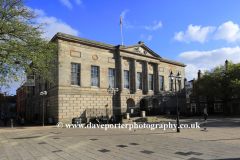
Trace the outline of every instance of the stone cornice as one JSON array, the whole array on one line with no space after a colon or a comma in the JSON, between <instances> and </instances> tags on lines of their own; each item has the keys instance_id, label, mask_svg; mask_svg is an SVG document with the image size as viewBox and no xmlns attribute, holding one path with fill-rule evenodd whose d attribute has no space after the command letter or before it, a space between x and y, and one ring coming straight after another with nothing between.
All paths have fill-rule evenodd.
<instances>
[{"instance_id":1,"label":"stone cornice","mask_svg":"<svg viewBox=\"0 0 240 160\"><path fill-rule=\"evenodd\" d=\"M187 67L185 66L188 66L183 63L171 60L164 58L162 58L161 61L162 62L168 63L180 66Z\"/></svg>"},{"instance_id":2,"label":"stone cornice","mask_svg":"<svg viewBox=\"0 0 240 160\"><path fill-rule=\"evenodd\" d=\"M160 62L161 58L159 57L154 57L143 54L141 54L137 52L130 51L125 49L119 49L120 52L122 51L122 52L131 53L131 54L143 57L151 58L152 59L159 60ZM125 55L121 55L121 52L120 54L120 56L123 56ZM130 56L130 58L131 58L131 57Z\"/></svg>"},{"instance_id":3,"label":"stone cornice","mask_svg":"<svg viewBox=\"0 0 240 160\"><path fill-rule=\"evenodd\" d=\"M116 46L105 43L95 41L82 38L75 36L70 35L63 33L58 32L51 40L52 42L56 40L56 39L60 39L70 41L79 43L88 45L97 47L111 50L115 50L122 51L128 53L130 53L134 55L145 57L152 59L159 60L157 61L163 62L180 66L185 67L187 66L183 63L171 60L164 58L161 57L146 46L147 45L141 44L127 46L119 45ZM147 55L141 54L137 52L127 50L128 48L132 48L135 47L142 47L144 48L149 52L153 54L153 56L149 56ZM135 58L130 56L129 58Z\"/></svg>"},{"instance_id":4,"label":"stone cornice","mask_svg":"<svg viewBox=\"0 0 240 160\"><path fill-rule=\"evenodd\" d=\"M137 47L142 47L148 51L149 53L154 55L155 57L160 58L162 57L160 56L153 51L145 45L143 44L135 44L137 45L124 46L120 46L122 47L118 49L125 49Z\"/></svg>"},{"instance_id":5,"label":"stone cornice","mask_svg":"<svg viewBox=\"0 0 240 160\"><path fill-rule=\"evenodd\" d=\"M83 44L94 46L107 49L113 50L117 49L117 46L112 45L105 43L94 41L82 38L75 36L70 35L58 32L51 40L52 41L53 41L58 38L61 39L67 40L70 41L77 42Z\"/></svg>"}]
</instances>

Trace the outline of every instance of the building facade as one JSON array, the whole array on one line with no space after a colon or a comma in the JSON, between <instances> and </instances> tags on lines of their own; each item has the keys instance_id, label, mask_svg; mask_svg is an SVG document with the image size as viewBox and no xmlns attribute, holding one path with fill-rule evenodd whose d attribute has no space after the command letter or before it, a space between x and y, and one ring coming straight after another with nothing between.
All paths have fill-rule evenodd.
<instances>
[{"instance_id":1,"label":"building facade","mask_svg":"<svg viewBox=\"0 0 240 160\"><path fill-rule=\"evenodd\" d=\"M21 87L16 90L17 100L17 115L18 115L23 118L27 117L26 116L25 105L26 107L26 99L27 95L26 92L26 88L27 87L23 86Z\"/></svg>"},{"instance_id":2,"label":"building facade","mask_svg":"<svg viewBox=\"0 0 240 160\"><path fill-rule=\"evenodd\" d=\"M120 45L116 46L69 35L61 33L58 33L50 40L57 43L60 48L58 52L58 57L55 61L61 64L58 68L56 73L52 73L57 79L55 83L38 83L41 77L35 77L35 86L30 89L31 93L27 99L26 114L29 118L41 119L44 109L44 114L45 118L53 118L54 123L61 122L66 123L70 123L73 118L80 117L84 120L87 117L91 117L104 115L122 115L125 113L130 113L130 116L139 116L140 111L145 111L147 116L154 115L165 114L167 110L172 113L176 112L176 104L175 91L177 91L178 97L178 104L181 113L186 111L186 97L184 88L185 68L185 64L167 59L160 56L150 49L140 41L137 45L126 46ZM169 80L168 76L171 72L176 75L179 73L182 77L182 81ZM120 90L113 93L107 92L108 87L117 88ZM45 89L49 93L44 98L38 94Z\"/></svg>"},{"instance_id":3,"label":"building facade","mask_svg":"<svg viewBox=\"0 0 240 160\"><path fill-rule=\"evenodd\" d=\"M17 104L16 99L17 101L16 95L12 96L14 95L8 95L7 93L8 91L1 92L0 90L0 119L3 119L5 116L9 118L15 118L17 114Z\"/></svg>"},{"instance_id":4,"label":"building facade","mask_svg":"<svg viewBox=\"0 0 240 160\"><path fill-rule=\"evenodd\" d=\"M228 106L224 106L223 103L223 101L219 98L213 96L199 95L194 92L190 93L187 93L186 95L187 99L187 106L189 111L191 111L192 115L202 115L205 107L207 108L207 111L209 115L224 115L222 114L229 115L240 115L240 110L239 103L240 97L237 95L233 96L229 102L228 101ZM195 79L192 80L185 83L186 90L190 89L197 86L194 86ZM198 73L198 79L200 79L202 75L201 70L199 70ZM224 112L224 109L227 110L225 114Z\"/></svg>"}]
</instances>

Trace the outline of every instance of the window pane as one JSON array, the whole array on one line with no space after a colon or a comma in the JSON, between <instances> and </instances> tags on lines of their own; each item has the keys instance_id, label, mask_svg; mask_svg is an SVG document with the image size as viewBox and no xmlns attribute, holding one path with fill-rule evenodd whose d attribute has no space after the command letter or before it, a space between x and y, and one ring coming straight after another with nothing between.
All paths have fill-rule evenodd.
<instances>
[{"instance_id":1,"label":"window pane","mask_svg":"<svg viewBox=\"0 0 240 160\"><path fill-rule=\"evenodd\" d=\"M142 73L137 73L137 89L142 89Z\"/></svg>"},{"instance_id":2,"label":"window pane","mask_svg":"<svg viewBox=\"0 0 240 160\"><path fill-rule=\"evenodd\" d=\"M173 80L171 79L169 79L169 91L172 91L173 84Z\"/></svg>"},{"instance_id":3,"label":"window pane","mask_svg":"<svg viewBox=\"0 0 240 160\"><path fill-rule=\"evenodd\" d=\"M99 67L95 66L91 66L91 86L94 86L99 87Z\"/></svg>"},{"instance_id":4,"label":"window pane","mask_svg":"<svg viewBox=\"0 0 240 160\"><path fill-rule=\"evenodd\" d=\"M159 76L160 84L160 91L163 91L163 88L164 84L163 86L164 80L163 76Z\"/></svg>"},{"instance_id":5,"label":"window pane","mask_svg":"<svg viewBox=\"0 0 240 160\"><path fill-rule=\"evenodd\" d=\"M153 75L151 74L149 74L149 90L153 90Z\"/></svg>"},{"instance_id":6,"label":"window pane","mask_svg":"<svg viewBox=\"0 0 240 160\"><path fill-rule=\"evenodd\" d=\"M130 89L129 88L129 71L124 71L124 88Z\"/></svg>"},{"instance_id":7,"label":"window pane","mask_svg":"<svg viewBox=\"0 0 240 160\"><path fill-rule=\"evenodd\" d=\"M109 69L109 83L110 87L115 88L115 69Z\"/></svg>"},{"instance_id":8,"label":"window pane","mask_svg":"<svg viewBox=\"0 0 240 160\"><path fill-rule=\"evenodd\" d=\"M80 85L80 64L72 63L71 64L71 85Z\"/></svg>"},{"instance_id":9,"label":"window pane","mask_svg":"<svg viewBox=\"0 0 240 160\"><path fill-rule=\"evenodd\" d=\"M179 79L178 84L178 92L182 91L181 90L181 81Z\"/></svg>"}]
</instances>

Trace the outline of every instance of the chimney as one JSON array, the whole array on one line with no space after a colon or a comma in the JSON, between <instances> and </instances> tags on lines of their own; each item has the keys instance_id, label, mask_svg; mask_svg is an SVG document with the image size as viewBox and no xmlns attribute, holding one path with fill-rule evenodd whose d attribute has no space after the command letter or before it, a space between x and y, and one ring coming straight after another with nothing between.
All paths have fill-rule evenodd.
<instances>
[{"instance_id":1,"label":"chimney","mask_svg":"<svg viewBox=\"0 0 240 160\"><path fill-rule=\"evenodd\" d=\"M198 79L202 78L201 77L201 70L199 70L198 73Z\"/></svg>"},{"instance_id":2,"label":"chimney","mask_svg":"<svg viewBox=\"0 0 240 160\"><path fill-rule=\"evenodd\" d=\"M225 63L226 71L228 67L227 68L228 64L228 60L226 60Z\"/></svg>"}]
</instances>

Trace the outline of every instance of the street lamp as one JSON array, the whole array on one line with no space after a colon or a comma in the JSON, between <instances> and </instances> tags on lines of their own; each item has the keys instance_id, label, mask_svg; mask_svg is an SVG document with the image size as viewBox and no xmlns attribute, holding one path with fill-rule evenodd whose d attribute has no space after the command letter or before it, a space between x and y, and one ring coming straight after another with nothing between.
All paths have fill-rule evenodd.
<instances>
[{"instance_id":1,"label":"street lamp","mask_svg":"<svg viewBox=\"0 0 240 160\"><path fill-rule=\"evenodd\" d=\"M110 95L111 93L116 94L114 93L119 91L119 89L118 88L114 88L110 87L110 84L109 87L107 90L107 91Z\"/></svg>"},{"instance_id":2,"label":"street lamp","mask_svg":"<svg viewBox=\"0 0 240 160\"><path fill-rule=\"evenodd\" d=\"M179 118L178 107L177 92L177 87L175 88L176 94L176 102L177 116L177 132L180 132ZM172 72L172 70L169 76L169 79L174 80L174 77L176 79L175 84L176 87L176 81L181 81L182 77L179 73L178 71L178 74L175 76Z\"/></svg>"},{"instance_id":3,"label":"street lamp","mask_svg":"<svg viewBox=\"0 0 240 160\"><path fill-rule=\"evenodd\" d=\"M107 90L107 91L109 94L113 94L114 97L115 93L119 91L119 89L118 88L114 88L110 87L110 84L109 87ZM113 99L114 101L114 98ZM114 103L113 102L113 104L114 104ZM114 112L114 109L113 110Z\"/></svg>"},{"instance_id":4,"label":"street lamp","mask_svg":"<svg viewBox=\"0 0 240 160\"><path fill-rule=\"evenodd\" d=\"M44 92L40 92L40 96L42 96L43 98L42 106L43 108L43 125L44 127L44 96L48 95L47 94L47 91L42 91Z\"/></svg>"}]
</instances>

